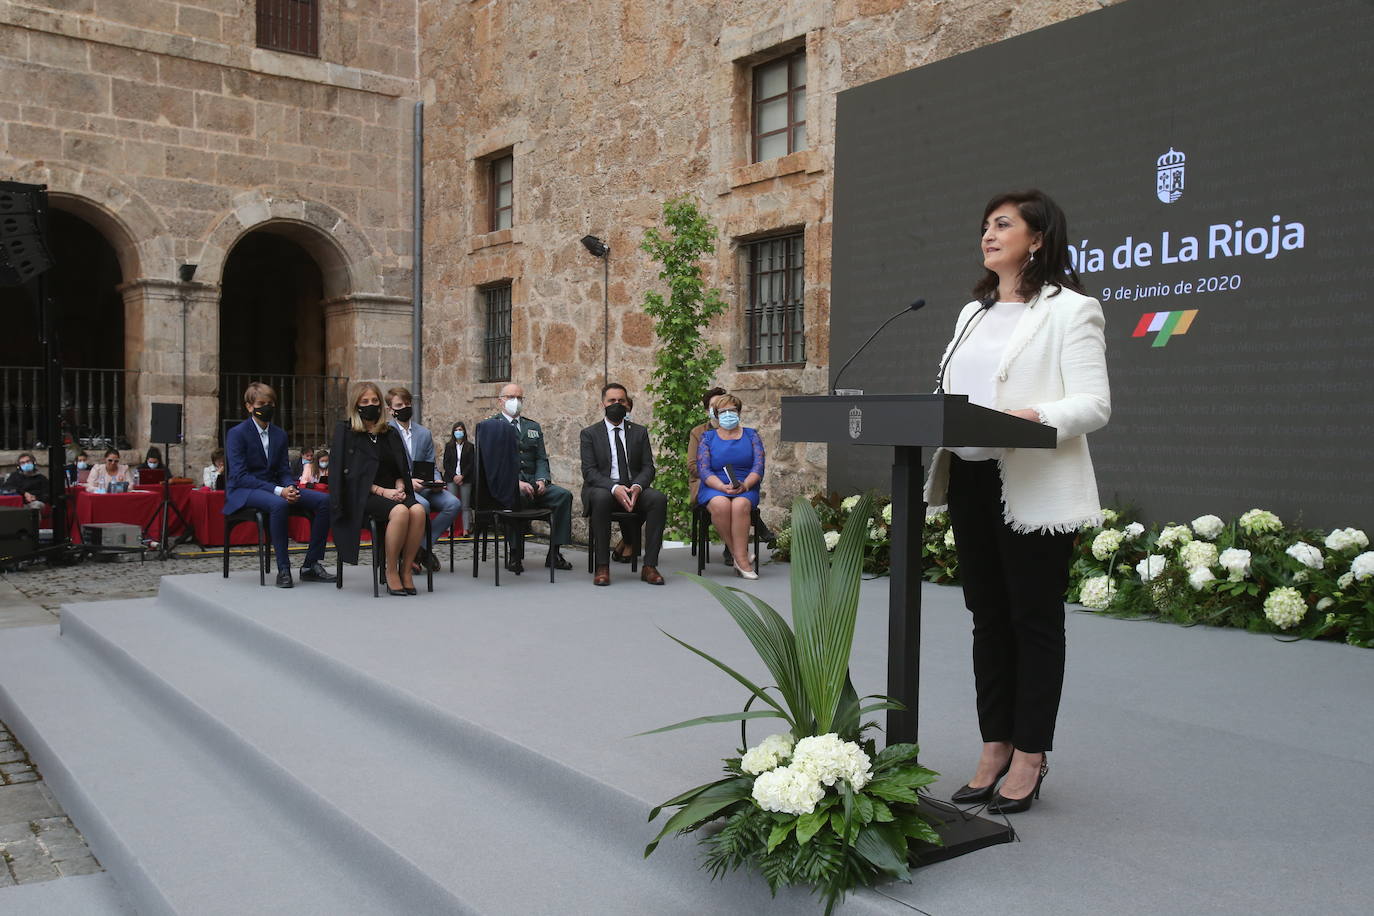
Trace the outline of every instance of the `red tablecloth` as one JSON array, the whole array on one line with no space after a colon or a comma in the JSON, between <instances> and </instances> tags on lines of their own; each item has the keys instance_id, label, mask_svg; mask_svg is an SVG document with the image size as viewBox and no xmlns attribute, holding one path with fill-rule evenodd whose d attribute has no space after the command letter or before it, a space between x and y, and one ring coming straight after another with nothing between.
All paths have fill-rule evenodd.
<instances>
[{"instance_id":1,"label":"red tablecloth","mask_svg":"<svg viewBox=\"0 0 1374 916\"><path fill-rule=\"evenodd\" d=\"M192 523L197 542L206 547L223 546L223 511L226 494L224 490L209 490L201 488L191 491L188 498L188 517ZM310 538L311 520L302 516L293 516L288 519L288 536L297 543L308 543ZM231 545L250 545L256 543L256 526L244 524L235 528L231 535ZM318 486L312 489L327 493L327 488ZM362 539L367 540L371 537L364 530Z\"/></svg>"},{"instance_id":2,"label":"red tablecloth","mask_svg":"<svg viewBox=\"0 0 1374 916\"><path fill-rule=\"evenodd\" d=\"M17 494L0 494L0 507L23 507L23 499L21 495Z\"/></svg>"},{"instance_id":3,"label":"red tablecloth","mask_svg":"<svg viewBox=\"0 0 1374 916\"><path fill-rule=\"evenodd\" d=\"M115 522L136 525L144 532L151 525L161 504L161 494L147 491L134 490L126 493L116 494L103 494L86 491L77 493L72 508L72 540L81 543L81 527L86 524Z\"/></svg>"}]
</instances>

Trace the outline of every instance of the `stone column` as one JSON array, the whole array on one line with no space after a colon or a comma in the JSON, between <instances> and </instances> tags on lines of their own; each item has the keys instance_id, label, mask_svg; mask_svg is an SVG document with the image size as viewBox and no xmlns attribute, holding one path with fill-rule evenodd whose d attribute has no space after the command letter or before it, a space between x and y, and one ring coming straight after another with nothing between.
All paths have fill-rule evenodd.
<instances>
[{"instance_id":1,"label":"stone column","mask_svg":"<svg viewBox=\"0 0 1374 916\"><path fill-rule=\"evenodd\" d=\"M404 297L356 293L328 300L324 303L325 319L326 371L329 375L346 377L350 383L365 380L375 381L384 391L395 384L411 385L411 299Z\"/></svg>"},{"instance_id":2,"label":"stone column","mask_svg":"<svg viewBox=\"0 0 1374 916\"><path fill-rule=\"evenodd\" d=\"M149 441L152 403L182 403L184 448L174 445L166 460L172 473L197 479L218 439L219 307L220 287L207 284L183 284L167 280L137 279L119 287L125 303L126 435L140 453L154 442Z\"/></svg>"}]
</instances>

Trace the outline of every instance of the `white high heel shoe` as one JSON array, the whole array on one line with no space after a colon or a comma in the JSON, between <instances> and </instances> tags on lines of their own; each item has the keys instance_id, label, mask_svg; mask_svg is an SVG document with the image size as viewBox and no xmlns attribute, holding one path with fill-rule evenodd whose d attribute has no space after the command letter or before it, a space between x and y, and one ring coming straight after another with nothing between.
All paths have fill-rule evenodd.
<instances>
[{"instance_id":1,"label":"white high heel shoe","mask_svg":"<svg viewBox=\"0 0 1374 916\"><path fill-rule=\"evenodd\" d=\"M755 570L743 570L736 564L735 569L738 576L747 580L757 580L760 578Z\"/></svg>"}]
</instances>

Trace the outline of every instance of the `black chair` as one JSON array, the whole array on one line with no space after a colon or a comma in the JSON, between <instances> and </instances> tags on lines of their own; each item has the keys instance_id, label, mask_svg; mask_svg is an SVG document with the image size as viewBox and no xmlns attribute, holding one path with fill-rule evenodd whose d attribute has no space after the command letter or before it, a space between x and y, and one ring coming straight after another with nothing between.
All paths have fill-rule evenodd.
<instances>
[{"instance_id":1,"label":"black chair","mask_svg":"<svg viewBox=\"0 0 1374 916\"><path fill-rule=\"evenodd\" d=\"M638 572L640 555L642 551L642 537L644 518L639 512L612 511L611 516L612 527L619 524L624 530L625 526L632 526L633 536L625 540L634 548L630 558L631 572ZM588 573L595 574L595 557L598 545L597 532L589 530ZM590 513L584 510L584 517L588 517Z\"/></svg>"},{"instance_id":2,"label":"black chair","mask_svg":"<svg viewBox=\"0 0 1374 916\"><path fill-rule=\"evenodd\" d=\"M472 488L474 528L472 532L473 578L479 577L479 552L481 562L486 562L488 542L493 545L494 562L494 585L500 587L500 571L509 557L508 535L514 534L523 537L529 523L537 520L551 524L552 510L537 508L516 509L507 508L497 503L490 492L482 461L481 443L474 451L474 484ZM556 566L550 562L548 566L551 583L555 581ZM512 446L509 457L512 464L518 464L518 455Z\"/></svg>"},{"instance_id":3,"label":"black chair","mask_svg":"<svg viewBox=\"0 0 1374 916\"><path fill-rule=\"evenodd\" d=\"M247 506L235 512L224 516L223 563L223 578L229 578L230 554L230 534L238 525L253 522L257 524L257 537L256 541L260 586L265 586L268 560L265 538L266 526L266 518L263 510L251 506Z\"/></svg>"},{"instance_id":4,"label":"black chair","mask_svg":"<svg viewBox=\"0 0 1374 916\"><path fill-rule=\"evenodd\" d=\"M702 575L709 560L710 536L712 528L710 513L705 504L697 504L692 507L691 520L692 554L697 557L697 574ZM760 551L760 535L761 519L758 507L754 506L751 512L752 566L758 570Z\"/></svg>"},{"instance_id":5,"label":"black chair","mask_svg":"<svg viewBox=\"0 0 1374 916\"><path fill-rule=\"evenodd\" d=\"M380 584L384 581L385 569L385 554L383 540L386 527L385 522L379 526L376 520L368 517L374 573L372 579L374 598L380 597ZM341 589L343 585L343 562L340 555L336 549L336 588ZM426 591L433 593L433 573L427 564L423 564L426 576ZM425 541L428 541L430 533L430 521L426 513L425 526Z\"/></svg>"}]
</instances>

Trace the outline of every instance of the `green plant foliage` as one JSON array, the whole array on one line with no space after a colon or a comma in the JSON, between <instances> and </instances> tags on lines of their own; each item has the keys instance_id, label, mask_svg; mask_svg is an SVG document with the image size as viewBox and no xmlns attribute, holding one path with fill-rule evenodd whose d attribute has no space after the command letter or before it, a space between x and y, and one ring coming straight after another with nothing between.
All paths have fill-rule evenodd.
<instances>
[{"instance_id":1,"label":"green plant foliage","mask_svg":"<svg viewBox=\"0 0 1374 916\"><path fill-rule=\"evenodd\" d=\"M809 811L794 814L765 809L766 791L755 797L755 777L742 767L759 748L725 760L726 778L691 789L653 809L650 822L666 808L678 808L644 851L647 857L669 832L688 833L722 820L721 828L700 840L707 850L703 867L715 878L746 865L757 869L775 893L782 885L811 885L830 913L850 889L888 878L907 880L911 840L938 845L941 838L917 810L918 791L938 777L918 764L916 745L894 745L878 751L873 740L861 737L873 724L861 722L865 712L903 707L888 697L857 697L848 673L872 500L866 495L855 500L834 545L827 545L821 516L804 498L794 501L791 573L793 627L762 600L739 590L698 579L720 602L751 642L776 684L765 688L701 650L669 636L731 677L767 708L700 717L655 730L661 731L714 722L770 717L786 720L792 740L823 734L822 742L853 742L847 750L867 764L867 773L848 770L823 788L820 777L800 762L788 778L809 778L819 797ZM760 776L783 765L780 759L754 770ZM802 753L789 742L785 758ZM863 707L863 699L879 700Z\"/></svg>"},{"instance_id":2,"label":"green plant foliage","mask_svg":"<svg viewBox=\"0 0 1374 916\"><path fill-rule=\"evenodd\" d=\"M705 285L700 260L713 250L717 233L691 196L669 199L663 206L664 231L651 227L646 231L639 247L660 265L659 278L667 283L668 297L656 291L645 292L644 311L653 318L656 338L655 367L647 390L654 395L654 417L651 429L656 447L657 476L655 485L669 500L668 529L673 537L685 538L690 526L687 451L691 429L706 419L701 410L701 395L710 388L724 357L720 349L707 344L703 332L713 318L724 313L726 305L718 290Z\"/></svg>"}]
</instances>

